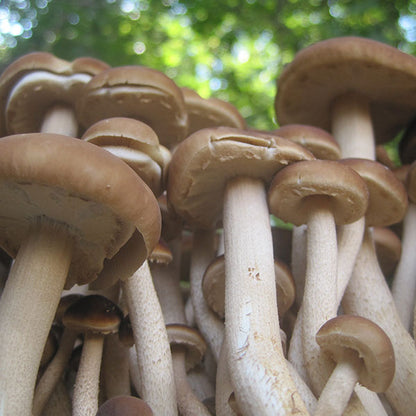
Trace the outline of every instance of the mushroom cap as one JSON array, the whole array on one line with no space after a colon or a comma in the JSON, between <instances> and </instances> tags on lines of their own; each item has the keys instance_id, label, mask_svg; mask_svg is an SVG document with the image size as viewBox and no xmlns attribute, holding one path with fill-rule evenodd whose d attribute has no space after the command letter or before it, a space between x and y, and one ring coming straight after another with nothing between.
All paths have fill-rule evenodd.
<instances>
[{"instance_id":1,"label":"mushroom cap","mask_svg":"<svg viewBox=\"0 0 416 416\"><path fill-rule=\"evenodd\" d=\"M329 354L335 362L343 361L343 352L352 350L357 352L358 356L362 359L363 363L359 376L359 382L370 390L380 393L386 391L393 379L395 371L395 360L393 347L389 338L386 334L377 324L363 317L350 315L341 315L327 321L319 330L316 335L316 340L322 350Z\"/></svg>"},{"instance_id":2,"label":"mushroom cap","mask_svg":"<svg viewBox=\"0 0 416 416\"><path fill-rule=\"evenodd\" d=\"M69 288L76 284L85 284L95 279L102 268L104 260L112 258L131 237L135 231L138 235L134 261L137 270L151 252L159 239L161 218L156 198L143 181L123 162L106 151L92 144L66 136L53 134L32 133L4 137L0 139L0 230L0 246L14 258L29 229L41 218L46 217L54 223L64 225L74 240L72 259L65 288Z\"/></svg>"},{"instance_id":3,"label":"mushroom cap","mask_svg":"<svg viewBox=\"0 0 416 416\"><path fill-rule=\"evenodd\" d=\"M341 158L341 150L339 145L330 133L320 128L312 126L299 124L288 124L273 131L280 137L291 140L303 146L313 154L317 159L332 160L337 160Z\"/></svg>"},{"instance_id":4,"label":"mushroom cap","mask_svg":"<svg viewBox=\"0 0 416 416\"><path fill-rule=\"evenodd\" d=\"M0 77L0 107L2 124L9 134L16 133L34 132L40 130L41 123L47 110L55 103L66 103L74 107L83 87L92 77L105 69L109 68L108 64L95 58L85 57L79 58L71 62L60 59L51 54L43 52L35 52L23 56L7 67Z\"/></svg>"},{"instance_id":5,"label":"mushroom cap","mask_svg":"<svg viewBox=\"0 0 416 416\"><path fill-rule=\"evenodd\" d=\"M70 305L65 312L62 319L63 324L67 327L77 331L85 333L86 332L102 334L108 334L117 333L120 323L123 319L123 315L121 309L117 305L107 298L101 295L95 294L97 295L88 295L84 296Z\"/></svg>"},{"instance_id":6,"label":"mushroom cap","mask_svg":"<svg viewBox=\"0 0 416 416\"><path fill-rule=\"evenodd\" d=\"M278 89L275 101L275 109L279 125L297 123L313 125L331 131L331 105L336 98L348 93L358 93L368 98L377 142L383 143L392 139L403 127L407 125L416 112L416 102L414 98L416 91L416 58L388 45L373 40L356 37L341 37L318 42L297 53L293 61L285 67L277 83Z\"/></svg>"},{"instance_id":7,"label":"mushroom cap","mask_svg":"<svg viewBox=\"0 0 416 416\"><path fill-rule=\"evenodd\" d=\"M389 277L392 273L400 260L402 248L402 244L401 240L394 231L387 227L375 227L373 229L373 235L376 252L378 261L385 277Z\"/></svg>"},{"instance_id":8,"label":"mushroom cap","mask_svg":"<svg viewBox=\"0 0 416 416\"><path fill-rule=\"evenodd\" d=\"M54 322L59 325L62 325L62 319L65 312L67 308L73 304L75 302L82 298L84 295L80 293L69 293L69 294L62 296L59 302L58 307L55 313L55 315Z\"/></svg>"},{"instance_id":9,"label":"mushroom cap","mask_svg":"<svg viewBox=\"0 0 416 416\"><path fill-rule=\"evenodd\" d=\"M225 260L223 254L213 259L206 269L202 281L202 289L205 300L209 306L220 318L224 318L225 314ZM294 280L289 268L283 263L275 259L274 264L276 283L276 288L279 316L282 316L290 308L294 301L295 297L295 285Z\"/></svg>"},{"instance_id":10,"label":"mushroom cap","mask_svg":"<svg viewBox=\"0 0 416 416\"><path fill-rule=\"evenodd\" d=\"M274 178L269 189L269 204L271 213L286 222L292 223L298 226L307 223L310 212L310 206L307 202L312 197L325 197L328 202L336 224L349 224L364 216L368 203L368 191L364 182L357 173L336 161L318 160L304 161L293 164L281 170Z\"/></svg>"},{"instance_id":11,"label":"mushroom cap","mask_svg":"<svg viewBox=\"0 0 416 416\"><path fill-rule=\"evenodd\" d=\"M180 346L186 348L186 370L188 371L201 363L207 347L204 339L197 329L196 329L184 324L167 324L166 327L169 341L171 348Z\"/></svg>"},{"instance_id":12,"label":"mushroom cap","mask_svg":"<svg viewBox=\"0 0 416 416\"><path fill-rule=\"evenodd\" d=\"M186 109L188 114L188 129L187 136L201 129L210 127L225 126L243 129L246 129L246 123L244 119L237 109L231 104L223 100L212 97L206 99L201 97L196 91L186 87L181 88L184 97Z\"/></svg>"},{"instance_id":13,"label":"mushroom cap","mask_svg":"<svg viewBox=\"0 0 416 416\"><path fill-rule=\"evenodd\" d=\"M221 219L224 193L228 179L243 176L264 180L266 186L271 180L274 174L287 165L300 160L313 159L313 155L301 146L288 140L272 135L259 134L229 127L219 127L199 130L188 137L175 148L169 168L167 192L168 200L175 212L185 220L189 225L203 229L209 229L216 226Z\"/></svg>"},{"instance_id":14,"label":"mushroom cap","mask_svg":"<svg viewBox=\"0 0 416 416\"><path fill-rule=\"evenodd\" d=\"M163 239L161 238L150 255L148 259L150 263L165 265L170 264L173 259L173 255L169 247Z\"/></svg>"},{"instance_id":15,"label":"mushroom cap","mask_svg":"<svg viewBox=\"0 0 416 416\"><path fill-rule=\"evenodd\" d=\"M340 160L340 163L349 167L356 171L366 183L369 193L369 200L367 212L365 214L367 226L388 226L400 222L403 218L406 212L408 203L407 193L405 188L390 169L378 162L372 160L357 158L347 158Z\"/></svg>"},{"instance_id":16,"label":"mushroom cap","mask_svg":"<svg viewBox=\"0 0 416 416\"><path fill-rule=\"evenodd\" d=\"M103 148L121 159L126 163L140 176L156 195L162 194L162 179L165 162L162 153L160 149L158 137L152 128L146 124L138 120L124 117L114 117L96 122L85 131L81 139L87 141Z\"/></svg>"},{"instance_id":17,"label":"mushroom cap","mask_svg":"<svg viewBox=\"0 0 416 416\"><path fill-rule=\"evenodd\" d=\"M77 114L81 124L86 128L100 120L112 117L127 117L140 120L149 125L156 133L161 144L169 148L181 141L185 137L187 130L187 115L183 96L179 87L168 77L160 71L142 66L124 66L106 70L92 78L83 91L83 95L77 103Z\"/></svg>"},{"instance_id":18,"label":"mushroom cap","mask_svg":"<svg viewBox=\"0 0 416 416\"><path fill-rule=\"evenodd\" d=\"M152 416L153 412L148 404L143 400L134 396L121 395L119 396L115 396L107 400L99 407L97 412L95 416Z\"/></svg>"}]
</instances>

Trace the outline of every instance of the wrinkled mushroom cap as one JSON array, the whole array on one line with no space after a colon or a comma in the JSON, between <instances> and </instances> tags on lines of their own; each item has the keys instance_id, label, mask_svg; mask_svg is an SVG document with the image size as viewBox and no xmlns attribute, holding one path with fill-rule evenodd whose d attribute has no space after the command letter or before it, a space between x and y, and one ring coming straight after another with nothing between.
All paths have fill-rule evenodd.
<instances>
[{"instance_id":1,"label":"wrinkled mushroom cap","mask_svg":"<svg viewBox=\"0 0 416 416\"><path fill-rule=\"evenodd\" d=\"M368 205L368 191L364 182L359 175L350 168L335 161L314 160L300 162L291 165L281 170L274 178L269 189L269 205L272 214L286 222L292 223L298 226L307 223L311 210L308 202L310 198L325 197L328 202L336 224L349 224L364 216Z\"/></svg>"},{"instance_id":2,"label":"wrinkled mushroom cap","mask_svg":"<svg viewBox=\"0 0 416 416\"><path fill-rule=\"evenodd\" d=\"M358 356L362 359L363 365L359 377L359 382L370 390L380 393L386 391L393 379L395 371L395 360L393 347L389 338L383 330L375 323L365 318L359 316L345 315L340 315L326 322L319 330L316 336L316 340L322 350L329 354L335 362L342 361L344 350L352 350L357 352Z\"/></svg>"},{"instance_id":3,"label":"wrinkled mushroom cap","mask_svg":"<svg viewBox=\"0 0 416 416\"><path fill-rule=\"evenodd\" d=\"M355 170L362 178L366 183L369 193L369 200L367 212L365 214L367 226L388 226L400 222L403 218L407 210L408 200L406 190L402 184L393 173L390 169L378 162L366 159L356 158L346 158L339 162Z\"/></svg>"},{"instance_id":4,"label":"wrinkled mushroom cap","mask_svg":"<svg viewBox=\"0 0 416 416\"><path fill-rule=\"evenodd\" d=\"M416 112L416 102L414 98L416 91L416 58L388 45L373 40L356 37L341 37L318 42L297 53L293 61L285 67L277 82L278 89L275 101L275 108L278 121L280 125L296 123L313 125L331 131L331 105L336 98L348 93L358 93L368 99L377 142L383 143L392 139L403 127L407 125Z\"/></svg>"},{"instance_id":5,"label":"wrinkled mushroom cap","mask_svg":"<svg viewBox=\"0 0 416 416\"><path fill-rule=\"evenodd\" d=\"M188 115L188 129L187 136L201 129L210 127L225 126L243 129L247 127L244 119L236 108L231 104L225 101L212 97L206 99L202 97L195 91L186 87L182 87L181 89L184 96L185 104Z\"/></svg>"},{"instance_id":6,"label":"wrinkled mushroom cap","mask_svg":"<svg viewBox=\"0 0 416 416\"><path fill-rule=\"evenodd\" d=\"M226 127L201 129L191 135L178 145L173 154L169 169L169 174L167 192L168 200L175 212L192 226L207 229L216 226L221 219L225 187L229 179L243 176L263 180L266 186L271 180L274 174L288 164L302 160L314 159L313 155L300 145L274 135L266 136L243 130Z\"/></svg>"},{"instance_id":7,"label":"wrinkled mushroom cap","mask_svg":"<svg viewBox=\"0 0 416 416\"><path fill-rule=\"evenodd\" d=\"M76 284L85 284L95 279L102 268L104 260L112 258L130 238L135 231L138 235L135 261L137 269L152 251L160 236L160 212L156 199L151 191L139 177L123 162L106 151L89 143L70 137L53 134L34 133L3 137L0 141L0 244L13 258L29 230L42 218L47 218L50 222L62 225L69 233L74 241L72 259L65 288L69 288Z\"/></svg>"},{"instance_id":8,"label":"wrinkled mushroom cap","mask_svg":"<svg viewBox=\"0 0 416 416\"><path fill-rule=\"evenodd\" d=\"M16 133L35 132L40 130L41 123L45 114L54 103L65 103L74 108L75 102L81 94L81 90L92 77L105 69L109 68L108 64L95 58L81 57L71 62L60 59L51 54L43 52L35 52L23 56L9 65L0 77L0 121L9 134Z\"/></svg>"},{"instance_id":9,"label":"wrinkled mushroom cap","mask_svg":"<svg viewBox=\"0 0 416 416\"><path fill-rule=\"evenodd\" d=\"M198 330L189 326L182 324L167 324L166 328L171 349L172 348L180 346L186 349L186 367L187 371L200 364L205 353L206 349L206 342Z\"/></svg>"},{"instance_id":10,"label":"wrinkled mushroom cap","mask_svg":"<svg viewBox=\"0 0 416 416\"><path fill-rule=\"evenodd\" d=\"M160 71L142 66L124 66L109 69L92 78L85 88L77 106L77 114L81 124L86 128L100 120L112 117L127 117L137 119L149 125L156 133L161 144L169 148L181 141L185 137L187 129L187 115L181 90L172 80Z\"/></svg>"},{"instance_id":11,"label":"wrinkled mushroom cap","mask_svg":"<svg viewBox=\"0 0 416 416\"><path fill-rule=\"evenodd\" d=\"M68 307L63 316L62 321L65 326L72 329L83 333L87 332L101 334L111 334L117 332L123 316L122 312L117 305L107 298L101 295L87 295L74 302Z\"/></svg>"}]
</instances>

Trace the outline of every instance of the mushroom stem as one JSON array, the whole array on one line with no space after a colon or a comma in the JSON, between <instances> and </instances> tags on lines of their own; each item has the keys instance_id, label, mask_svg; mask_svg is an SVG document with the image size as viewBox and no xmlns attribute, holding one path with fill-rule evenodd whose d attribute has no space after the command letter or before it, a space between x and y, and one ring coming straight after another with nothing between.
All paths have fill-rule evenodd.
<instances>
[{"instance_id":1,"label":"mushroom stem","mask_svg":"<svg viewBox=\"0 0 416 416\"><path fill-rule=\"evenodd\" d=\"M41 127L41 132L48 133L52 133L61 134L73 137L77 137L78 129L78 123L75 114L74 110L69 106L61 105L57 104L50 108L45 115Z\"/></svg>"},{"instance_id":2,"label":"mushroom stem","mask_svg":"<svg viewBox=\"0 0 416 416\"><path fill-rule=\"evenodd\" d=\"M314 414L314 416L337 416L342 415L349 401L359 378L360 367L362 366L361 361L356 352L351 351L350 353L344 352L345 357L342 361L338 362L320 395Z\"/></svg>"},{"instance_id":3,"label":"mushroom stem","mask_svg":"<svg viewBox=\"0 0 416 416\"><path fill-rule=\"evenodd\" d=\"M184 416L198 415L205 416L211 416L208 410L196 396L189 384L187 379L186 364L186 348L182 346L172 346L172 356L173 368L175 379L177 402L179 413Z\"/></svg>"},{"instance_id":4,"label":"mushroom stem","mask_svg":"<svg viewBox=\"0 0 416 416\"><path fill-rule=\"evenodd\" d=\"M133 332L141 381L141 388L140 395L151 407L155 415L166 416L177 415L176 397L171 355L169 343L161 308L153 283L151 272L147 261L130 277L121 283L125 293Z\"/></svg>"},{"instance_id":5,"label":"mushroom stem","mask_svg":"<svg viewBox=\"0 0 416 416\"><path fill-rule=\"evenodd\" d=\"M238 402L247 415L269 415L284 414L296 411L300 414L307 414L307 410L290 376L282 350L278 321L272 238L269 213L267 204L265 187L263 181L244 177L240 177L228 181L225 192L223 218L225 243L226 278L225 291L225 335L228 348L228 356L230 376Z\"/></svg>"},{"instance_id":6,"label":"mushroom stem","mask_svg":"<svg viewBox=\"0 0 416 416\"><path fill-rule=\"evenodd\" d=\"M414 251L414 242L416 234L416 204L409 203L407 211L403 221L402 250L401 256L394 278L392 285L392 293L398 313L402 321L405 328L410 331L415 303L416 281L416 257Z\"/></svg>"},{"instance_id":7,"label":"mushroom stem","mask_svg":"<svg viewBox=\"0 0 416 416\"><path fill-rule=\"evenodd\" d=\"M98 409L99 383L104 341L103 334L94 334L90 332L85 332L81 358L76 378L72 402L73 406L73 416L95 416Z\"/></svg>"},{"instance_id":8,"label":"mushroom stem","mask_svg":"<svg viewBox=\"0 0 416 416\"><path fill-rule=\"evenodd\" d=\"M31 415L33 394L39 365L44 347L64 286L72 256L72 242L65 229L59 225L40 220L20 247L15 261L12 267L0 301L0 390L4 395L4 416Z\"/></svg>"},{"instance_id":9,"label":"mushroom stem","mask_svg":"<svg viewBox=\"0 0 416 416\"><path fill-rule=\"evenodd\" d=\"M302 342L305 366L311 382L311 387L315 394L319 395L326 382L331 366L329 360L321 351L315 339L316 333L325 322L337 315L336 288L337 256L337 248L336 231L334 218L328 204L328 197L318 195L309 197L305 202L309 204L310 213L308 220L305 286L302 307Z\"/></svg>"},{"instance_id":10,"label":"mushroom stem","mask_svg":"<svg viewBox=\"0 0 416 416\"><path fill-rule=\"evenodd\" d=\"M341 147L342 158L352 158L357 157L375 160L375 143L371 117L368 99L365 97L355 93L345 94L337 98L334 103L332 109L332 132L335 139Z\"/></svg>"}]
</instances>

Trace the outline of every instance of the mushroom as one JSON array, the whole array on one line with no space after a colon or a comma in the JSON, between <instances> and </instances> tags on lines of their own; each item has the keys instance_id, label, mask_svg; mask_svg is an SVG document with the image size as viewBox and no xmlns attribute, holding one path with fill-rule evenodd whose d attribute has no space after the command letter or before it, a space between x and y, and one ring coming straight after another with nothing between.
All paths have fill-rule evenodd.
<instances>
[{"instance_id":1,"label":"mushroom","mask_svg":"<svg viewBox=\"0 0 416 416\"><path fill-rule=\"evenodd\" d=\"M161 144L170 149L185 137L187 129L187 114L181 89L167 76L163 73L154 69L143 66L134 65L132 66L124 66L108 69L93 77L86 86L77 104L77 114L81 124L86 128L100 120L112 117L127 117L142 121L150 126L156 133Z\"/></svg>"},{"instance_id":2,"label":"mushroom","mask_svg":"<svg viewBox=\"0 0 416 416\"><path fill-rule=\"evenodd\" d=\"M176 147L169 169L168 199L175 211L185 219L194 229L209 230L215 229L221 220L224 228L226 271L225 300L225 334L228 344L228 354L230 374L237 398L248 414L275 414L277 408L287 410L297 408L302 414L307 412L288 373L282 350L278 323L273 254L270 220L266 199L266 185L277 171L291 162L314 158L311 154L295 143L271 135L267 136L232 128L219 127L199 130L191 135ZM270 316L276 316L276 320L270 320ZM285 389L280 388L284 383Z\"/></svg>"},{"instance_id":3,"label":"mushroom","mask_svg":"<svg viewBox=\"0 0 416 416\"><path fill-rule=\"evenodd\" d=\"M206 99L201 97L196 91L186 87L182 87L181 90L182 91L188 116L188 125L187 136L201 129L220 126L225 126L238 128L242 129L246 128L246 122L239 112L233 105L228 102L212 97Z\"/></svg>"},{"instance_id":4,"label":"mushroom","mask_svg":"<svg viewBox=\"0 0 416 416\"><path fill-rule=\"evenodd\" d=\"M105 258L114 256L136 229L141 241L138 247L136 263L143 262L156 243L160 233L160 212L155 198L151 192L126 164L98 147L67 136L35 133L3 137L0 142L1 226L0 245L15 258L0 301L0 333L2 338L0 360L0 387L6 398L5 415L28 415L31 410L33 391L43 347L64 287L72 287L75 283L84 284L95 279L100 271Z\"/></svg>"},{"instance_id":5,"label":"mushroom","mask_svg":"<svg viewBox=\"0 0 416 416\"><path fill-rule=\"evenodd\" d=\"M328 320L319 330L316 335L316 340L323 352L329 356L336 364L319 398L314 416L337 416L342 414L345 409L356 384L358 382L370 390L379 393L385 392L391 383L395 372L395 362L393 346L389 338L383 330L373 322L360 316L346 315L341 315Z\"/></svg>"},{"instance_id":6,"label":"mushroom","mask_svg":"<svg viewBox=\"0 0 416 416\"><path fill-rule=\"evenodd\" d=\"M123 316L119 307L108 299L100 295L88 295L81 298L68 307L63 316L62 320L65 326L81 333L84 335L81 357L75 383L72 401L73 416L95 416L98 409L98 399L100 372L104 340L105 335L116 333L118 329Z\"/></svg>"},{"instance_id":7,"label":"mushroom","mask_svg":"<svg viewBox=\"0 0 416 416\"><path fill-rule=\"evenodd\" d=\"M85 57L79 58L71 62L60 59L51 54L43 52L35 52L23 56L15 61L5 69L0 78L0 103L1 113L0 120L5 122L8 134L35 132L45 132L63 134L76 138L78 130L78 122L74 111L75 103L80 95L82 90L91 77L110 67L105 63L95 58Z\"/></svg>"},{"instance_id":8,"label":"mushroom","mask_svg":"<svg viewBox=\"0 0 416 416\"><path fill-rule=\"evenodd\" d=\"M121 395L109 399L104 402L99 408L95 416L153 416L154 414L149 405L143 400L133 396Z\"/></svg>"},{"instance_id":9,"label":"mushroom","mask_svg":"<svg viewBox=\"0 0 416 416\"><path fill-rule=\"evenodd\" d=\"M402 241L392 229L388 227L381 227L373 226L373 236L377 258L381 269L386 279L389 279L396 268L401 258L402 248Z\"/></svg>"},{"instance_id":10,"label":"mushroom","mask_svg":"<svg viewBox=\"0 0 416 416\"><path fill-rule=\"evenodd\" d=\"M356 221L365 214L368 202L368 191L364 182L356 172L335 161L314 160L298 162L283 169L276 174L269 188L269 203L271 212L279 218L296 225L307 224L306 270L304 295L300 313L302 317L302 338L304 361L311 383L312 391L318 396L325 383L325 374L328 370L327 358L321 354L314 337L319 327L329 319L337 315L337 253L336 224L346 224Z\"/></svg>"}]
</instances>

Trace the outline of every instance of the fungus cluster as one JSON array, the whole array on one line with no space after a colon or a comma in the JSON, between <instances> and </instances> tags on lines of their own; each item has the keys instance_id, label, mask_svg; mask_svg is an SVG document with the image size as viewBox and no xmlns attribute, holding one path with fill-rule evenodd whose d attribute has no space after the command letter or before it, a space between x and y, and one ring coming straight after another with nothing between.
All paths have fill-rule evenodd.
<instances>
[{"instance_id":1,"label":"fungus cluster","mask_svg":"<svg viewBox=\"0 0 416 416\"><path fill-rule=\"evenodd\" d=\"M3 416L106 416L129 415L188 416L385 415L410 416L416 407L416 349L414 340L416 280L415 232L416 168L413 163L416 74L416 58L384 44L367 39L348 37L321 41L299 52L278 78L275 106L279 129L264 132L251 127L232 104L212 97L204 98L155 69L139 66L110 67L98 59L82 58L69 62L47 53L30 53L13 62L0 76L0 248L12 261L5 261L6 275L0 299L0 408ZM399 149L402 166L397 168L381 146L407 128ZM289 231L274 225L273 217L290 224Z\"/></svg>"}]
</instances>

